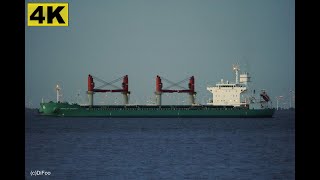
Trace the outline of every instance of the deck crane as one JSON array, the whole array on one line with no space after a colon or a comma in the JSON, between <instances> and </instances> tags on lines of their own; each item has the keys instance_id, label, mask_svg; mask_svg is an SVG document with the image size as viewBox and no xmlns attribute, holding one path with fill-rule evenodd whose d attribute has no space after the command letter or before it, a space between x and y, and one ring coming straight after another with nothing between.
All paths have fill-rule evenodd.
<instances>
[{"instance_id":1,"label":"deck crane","mask_svg":"<svg viewBox=\"0 0 320 180\"><path fill-rule=\"evenodd\" d=\"M124 102L125 105L127 105L129 101L129 97L128 96L130 93L128 86L128 75L121 77L110 82L107 82L99 78L89 74L88 77L88 90L87 92L89 100L89 106L93 107L93 94L96 93L107 93L105 92L117 93L119 92L123 94ZM122 78L122 88L118 87L113 84L121 80ZM95 84L94 80L98 81L101 83L103 83L104 84L100 86L96 88L95 89ZM109 85L110 86L112 86L116 89L101 89L104 87Z\"/></svg>"},{"instance_id":2,"label":"deck crane","mask_svg":"<svg viewBox=\"0 0 320 180\"><path fill-rule=\"evenodd\" d=\"M155 93L156 97L156 104L160 106L161 104L161 97L162 93L188 93L190 98L190 103L191 105L195 104L195 94L196 96L195 87L195 83L194 76L192 76L189 78L187 78L179 82L175 83L163 77L160 77L158 74L156 77L156 89ZM180 84L188 80L189 80L188 87L188 89L184 88L185 87L180 86ZM167 83L172 84L166 88L161 88L163 87L162 80L166 81ZM177 86L183 89L176 90L174 90L168 89L174 86Z\"/></svg>"}]
</instances>

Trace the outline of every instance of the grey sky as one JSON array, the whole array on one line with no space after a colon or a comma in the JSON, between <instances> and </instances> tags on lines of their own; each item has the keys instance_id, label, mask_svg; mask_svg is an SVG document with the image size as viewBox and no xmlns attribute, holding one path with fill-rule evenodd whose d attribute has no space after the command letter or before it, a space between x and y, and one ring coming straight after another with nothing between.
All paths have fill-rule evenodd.
<instances>
[{"instance_id":1,"label":"grey sky","mask_svg":"<svg viewBox=\"0 0 320 180\"><path fill-rule=\"evenodd\" d=\"M288 96L290 88L294 90L295 82L295 5L293 0L108 0L92 1L79 0L69 1L69 27L26 27L26 42L25 73L26 101L32 103L34 107L38 107L42 99L55 101L55 86L58 82L62 87L63 99L67 101L77 101L76 97L79 90L85 103L87 86L87 77L89 73L108 81L110 81L127 74L129 77L130 103L146 104L149 99L154 96L156 75L162 76L173 81L179 81L193 75L195 76L197 96L197 102L202 103L212 96L206 89L206 85L213 85L222 78L231 81L235 79L232 69L232 64L239 62L241 70L247 70L252 76L252 86L258 90L266 89L272 98L279 95ZM177 94L169 96L163 95L163 104L176 104L187 98L187 95ZM121 94L109 93L107 101L109 105L117 99L122 100ZM94 103L99 103L106 100L105 96L96 94Z\"/></svg>"}]
</instances>

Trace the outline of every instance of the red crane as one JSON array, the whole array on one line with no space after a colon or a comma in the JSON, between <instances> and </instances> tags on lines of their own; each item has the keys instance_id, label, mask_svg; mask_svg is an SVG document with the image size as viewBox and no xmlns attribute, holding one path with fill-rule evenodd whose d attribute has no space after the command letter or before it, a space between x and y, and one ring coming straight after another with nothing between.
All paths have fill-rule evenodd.
<instances>
[{"instance_id":1,"label":"red crane","mask_svg":"<svg viewBox=\"0 0 320 180\"><path fill-rule=\"evenodd\" d=\"M268 102L270 101L271 103L271 100L269 96L266 92L265 90L261 90L260 97L261 108L267 108L268 106Z\"/></svg>"},{"instance_id":2,"label":"red crane","mask_svg":"<svg viewBox=\"0 0 320 180\"><path fill-rule=\"evenodd\" d=\"M124 100L124 104L128 104L128 94L130 94L130 92L128 86L128 75L126 75L110 82L107 82L97 77L93 76L89 74L88 77L88 89L89 105L92 106L93 106L93 94L97 92L100 93L110 92L112 93L119 92L123 94ZM96 88L95 87L94 79L102 83L104 84ZM122 78L122 88L118 87L114 85L113 84L121 80ZM112 86L116 89L100 89L108 85Z\"/></svg>"},{"instance_id":3,"label":"red crane","mask_svg":"<svg viewBox=\"0 0 320 180\"><path fill-rule=\"evenodd\" d=\"M195 83L194 76L192 76L189 78L187 78L177 83L175 83L158 75L156 77L156 93L155 91L156 97L157 105L161 105L161 94L164 93L188 93L190 98L190 103L192 104L196 103L194 101L194 97L196 93L195 90ZM171 84L171 85L164 89L162 87L162 79ZM180 84L186 81L189 80L188 87L190 89L187 89L179 85ZM174 86L177 86L183 89L176 90L174 90L168 89Z\"/></svg>"},{"instance_id":4,"label":"red crane","mask_svg":"<svg viewBox=\"0 0 320 180\"><path fill-rule=\"evenodd\" d=\"M260 95L264 100L265 101L267 102L270 101L270 98L265 91L262 91L260 94Z\"/></svg>"}]
</instances>

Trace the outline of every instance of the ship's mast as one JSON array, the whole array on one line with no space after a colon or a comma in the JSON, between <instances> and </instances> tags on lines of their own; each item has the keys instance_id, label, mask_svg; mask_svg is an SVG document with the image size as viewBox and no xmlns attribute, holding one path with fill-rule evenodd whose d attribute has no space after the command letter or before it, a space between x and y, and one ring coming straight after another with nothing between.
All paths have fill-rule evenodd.
<instances>
[{"instance_id":1,"label":"ship's mast","mask_svg":"<svg viewBox=\"0 0 320 180\"><path fill-rule=\"evenodd\" d=\"M60 93L59 93L61 89L57 83L56 89L57 95L57 103L61 102L60 101Z\"/></svg>"},{"instance_id":2,"label":"ship's mast","mask_svg":"<svg viewBox=\"0 0 320 180\"><path fill-rule=\"evenodd\" d=\"M236 79L235 83L238 84L239 82L239 69L240 71L239 65L233 65L233 70L235 71Z\"/></svg>"}]
</instances>

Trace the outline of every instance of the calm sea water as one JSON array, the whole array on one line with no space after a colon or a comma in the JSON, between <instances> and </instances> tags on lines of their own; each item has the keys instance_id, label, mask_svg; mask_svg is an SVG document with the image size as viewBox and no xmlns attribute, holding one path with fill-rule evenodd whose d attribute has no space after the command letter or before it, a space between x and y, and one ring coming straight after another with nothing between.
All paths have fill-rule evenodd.
<instances>
[{"instance_id":1,"label":"calm sea water","mask_svg":"<svg viewBox=\"0 0 320 180\"><path fill-rule=\"evenodd\" d=\"M58 118L38 116L35 111L26 110L25 159L25 179L140 179L150 180L155 179L234 179L282 179L295 179L295 111L277 111L274 118L248 119L241 118L231 119L222 119L212 118L198 119L194 118L190 119L174 118L153 119L143 118L138 119L80 118ZM38 170L51 173L46 175L31 176L29 172Z\"/></svg>"}]
</instances>

